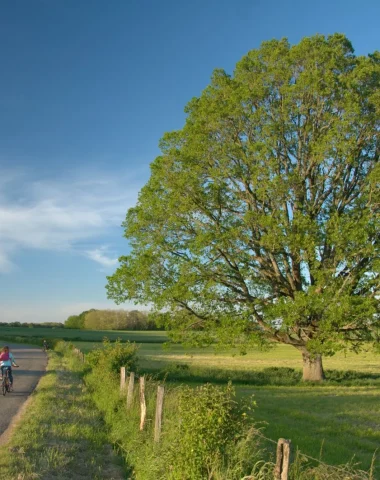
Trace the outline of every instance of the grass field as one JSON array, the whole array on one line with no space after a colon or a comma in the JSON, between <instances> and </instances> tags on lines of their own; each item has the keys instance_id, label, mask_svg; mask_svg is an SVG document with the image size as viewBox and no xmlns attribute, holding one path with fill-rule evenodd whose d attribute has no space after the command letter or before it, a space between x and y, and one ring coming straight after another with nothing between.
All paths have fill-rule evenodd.
<instances>
[{"instance_id":1,"label":"grass field","mask_svg":"<svg viewBox=\"0 0 380 480\"><path fill-rule=\"evenodd\" d=\"M380 356L368 351L357 355L353 353L340 353L324 360L328 381L323 385L305 385L300 382L301 357L298 351L291 347L283 345L267 352L253 351L244 356L237 355L233 356L232 352L216 353L211 349L185 349L177 344L168 349L163 344L167 339L164 332L102 332L56 329L41 329L46 338L62 337L73 340L76 346L86 353L97 345L104 336L114 339L120 337L124 340L136 341L139 345L140 369L146 372L155 373L171 381L186 383L215 382L224 383L231 379L238 388L239 395L254 394L257 402L255 418L264 428L264 435L276 440L280 437L291 438L294 448L299 447L303 453L318 458L322 449L322 457L325 462L335 465L345 463L353 457L360 463L361 468L369 468L373 454L380 445ZM33 334L41 334L40 329L9 328L8 335ZM380 464L377 460L377 474L380 479ZM0 334L4 338L4 328Z\"/></svg>"},{"instance_id":2,"label":"grass field","mask_svg":"<svg viewBox=\"0 0 380 480\"><path fill-rule=\"evenodd\" d=\"M108 337L111 341L120 338L124 341L151 343L163 343L167 341L167 337L165 332L159 331L131 331L127 332L123 331L107 330L102 331L84 330L57 328L41 328L7 327L0 327L0 338L19 336L18 337L32 338L61 339L68 341L78 340L86 342L100 342L104 337Z\"/></svg>"}]
</instances>

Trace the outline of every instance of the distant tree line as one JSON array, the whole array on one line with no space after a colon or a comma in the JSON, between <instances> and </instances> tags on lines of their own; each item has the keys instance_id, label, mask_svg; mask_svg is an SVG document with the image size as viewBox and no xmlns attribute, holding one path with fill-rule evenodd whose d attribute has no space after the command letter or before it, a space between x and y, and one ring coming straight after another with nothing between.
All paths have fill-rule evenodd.
<instances>
[{"instance_id":1,"label":"distant tree line","mask_svg":"<svg viewBox=\"0 0 380 480\"><path fill-rule=\"evenodd\" d=\"M0 327L13 327L34 328L63 328L65 324L58 322L46 322L42 323L24 322L0 322Z\"/></svg>"},{"instance_id":2,"label":"distant tree line","mask_svg":"<svg viewBox=\"0 0 380 480\"><path fill-rule=\"evenodd\" d=\"M150 317L149 313L136 310L129 311L123 310L113 310L109 309L105 310L97 310L93 309L91 310L85 311L78 315L72 315L68 317L64 324L65 328L78 329L101 330L156 330L158 329L154 320Z\"/></svg>"}]
</instances>

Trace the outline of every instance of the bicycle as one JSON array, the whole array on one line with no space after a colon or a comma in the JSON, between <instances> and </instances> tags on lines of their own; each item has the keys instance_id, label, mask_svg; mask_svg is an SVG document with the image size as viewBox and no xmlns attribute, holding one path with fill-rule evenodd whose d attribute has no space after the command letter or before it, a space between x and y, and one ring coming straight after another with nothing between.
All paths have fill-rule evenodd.
<instances>
[{"instance_id":1,"label":"bicycle","mask_svg":"<svg viewBox=\"0 0 380 480\"><path fill-rule=\"evenodd\" d=\"M9 376L9 368L11 367L2 367L2 374L3 372L2 381L2 392L3 396L4 396L11 391L11 386Z\"/></svg>"}]
</instances>

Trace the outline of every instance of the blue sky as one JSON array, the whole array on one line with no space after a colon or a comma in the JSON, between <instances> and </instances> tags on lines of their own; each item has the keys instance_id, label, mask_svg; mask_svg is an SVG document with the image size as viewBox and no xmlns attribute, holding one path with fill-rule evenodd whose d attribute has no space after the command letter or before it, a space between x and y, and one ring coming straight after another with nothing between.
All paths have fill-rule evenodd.
<instances>
[{"instance_id":1,"label":"blue sky","mask_svg":"<svg viewBox=\"0 0 380 480\"><path fill-rule=\"evenodd\" d=\"M115 307L107 300L105 290L106 276L116 269L118 256L129 251L120 226L128 208L135 204L138 192L149 178L149 165L158 153L158 141L165 131L181 128L185 117L183 111L185 104L205 88L214 68L223 68L230 72L242 56L266 39L286 37L294 44L304 36L342 32L352 41L357 54L366 54L380 48L380 2L373 0L320 1L204 0L179 1L171 0L0 0L0 321L62 321L69 315L90 308Z\"/></svg>"}]
</instances>

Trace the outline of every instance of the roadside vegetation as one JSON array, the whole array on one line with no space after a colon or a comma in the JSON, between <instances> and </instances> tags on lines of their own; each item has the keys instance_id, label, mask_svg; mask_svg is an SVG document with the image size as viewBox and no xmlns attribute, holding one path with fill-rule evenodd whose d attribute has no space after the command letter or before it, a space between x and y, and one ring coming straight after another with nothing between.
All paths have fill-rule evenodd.
<instances>
[{"instance_id":1,"label":"roadside vegetation","mask_svg":"<svg viewBox=\"0 0 380 480\"><path fill-rule=\"evenodd\" d=\"M52 480L87 479L102 480L106 478L110 480L122 480L125 476L122 461L116 455L108 442L106 429L100 413L96 410L88 392L83 383L81 370L71 355L64 355L61 343L56 352L51 352L47 371L31 398L27 409L13 433L10 442L0 448L0 478L8 480L32 480L37 479Z\"/></svg>"},{"instance_id":2,"label":"roadside vegetation","mask_svg":"<svg viewBox=\"0 0 380 480\"><path fill-rule=\"evenodd\" d=\"M336 465L353 460L362 468L369 468L374 453L380 443L380 357L371 350L358 354L350 353L346 355L339 353L327 360L326 380L323 385L302 383L298 353L289 346L279 346L267 352L256 351L244 356L237 355L232 357L230 353L199 349L185 349L177 344L168 349L163 345L147 343L139 345L139 371L165 381L173 387L184 384L195 386L207 383L224 386L231 380L240 399L253 394L257 404L254 417L267 436L275 440L281 437L291 438L294 449L299 448L302 452L318 458L322 450L324 462ZM76 346L87 352L100 345L87 342L75 342ZM380 467L378 458L375 463Z\"/></svg>"},{"instance_id":3,"label":"roadside vegetation","mask_svg":"<svg viewBox=\"0 0 380 480\"><path fill-rule=\"evenodd\" d=\"M226 480L239 480L247 475L256 480L272 480L275 446L262 437L268 436L268 430L260 419L261 397L252 390L235 387L230 383L224 385L200 384L185 385L169 381L164 382L165 391L163 430L159 444L153 441L155 406L155 394L158 383L157 378L148 375L146 383L147 419L144 431L139 430L140 417L138 389L136 387L132 407L127 411L125 394L120 393L120 366L126 366L128 370L137 371L136 347L132 344L106 342L105 346L91 351L86 358L87 371L85 379L97 406L103 413L110 430L110 440L117 445L131 467L130 475L137 480L148 480L155 478L174 480ZM312 461L299 451L295 441L290 480L375 479L374 464L371 457L365 469L349 457L345 465L330 466L323 463ZM281 433L276 432L275 441L289 431L285 425ZM320 444L317 458L327 462ZM372 446L372 455L376 448L375 442ZM295 389L301 396L305 393ZM279 414L272 421L278 421ZM281 410L282 416L287 413ZM141 374L146 373L140 369Z\"/></svg>"}]
</instances>

